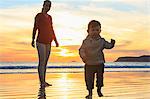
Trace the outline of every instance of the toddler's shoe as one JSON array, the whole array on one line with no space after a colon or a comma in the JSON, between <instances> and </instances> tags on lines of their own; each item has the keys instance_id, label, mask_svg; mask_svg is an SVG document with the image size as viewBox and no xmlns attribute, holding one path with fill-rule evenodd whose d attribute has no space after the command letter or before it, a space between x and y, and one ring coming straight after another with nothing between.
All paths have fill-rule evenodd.
<instances>
[{"instance_id":1,"label":"toddler's shoe","mask_svg":"<svg viewBox=\"0 0 150 99\"><path fill-rule=\"evenodd\" d=\"M92 96L88 95L84 98L88 99L92 99Z\"/></svg>"},{"instance_id":2,"label":"toddler's shoe","mask_svg":"<svg viewBox=\"0 0 150 99\"><path fill-rule=\"evenodd\" d=\"M101 90L100 91L98 88L97 93L99 97L103 97L103 93L102 95Z\"/></svg>"}]
</instances>

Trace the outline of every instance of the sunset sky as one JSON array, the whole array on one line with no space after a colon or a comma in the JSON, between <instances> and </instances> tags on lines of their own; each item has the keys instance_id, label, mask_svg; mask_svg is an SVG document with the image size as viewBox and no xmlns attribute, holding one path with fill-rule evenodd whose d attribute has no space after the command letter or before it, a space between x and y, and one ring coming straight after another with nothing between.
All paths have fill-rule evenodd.
<instances>
[{"instance_id":1,"label":"sunset sky","mask_svg":"<svg viewBox=\"0 0 150 99\"><path fill-rule=\"evenodd\" d=\"M116 45L114 49L108 50L104 50L106 61L110 62L115 60L119 57L124 56L131 56L150 55L150 7L147 5L150 5L150 0L52 0L52 9L48 12L52 17L53 21L53 25L55 33L60 44L60 47L56 48L54 42L53 45L50 60L52 62L69 62L74 61L81 62L78 52L79 48L87 34L86 29L87 31L87 25L89 21L94 19L100 21L102 25L102 31L101 36L105 38L108 42L112 38L116 40ZM32 30L33 28L34 18L37 13L41 12L42 6L44 0L0 0L0 62L34 62L38 61L37 49L31 47Z\"/></svg>"}]
</instances>

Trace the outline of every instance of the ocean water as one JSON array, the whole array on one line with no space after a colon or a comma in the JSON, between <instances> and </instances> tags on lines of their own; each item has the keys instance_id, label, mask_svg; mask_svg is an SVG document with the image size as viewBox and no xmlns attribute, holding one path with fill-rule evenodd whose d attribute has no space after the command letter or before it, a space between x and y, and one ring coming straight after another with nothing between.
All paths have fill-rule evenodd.
<instances>
[{"instance_id":1,"label":"ocean water","mask_svg":"<svg viewBox=\"0 0 150 99\"><path fill-rule=\"evenodd\" d=\"M150 72L150 62L108 62L106 63L105 64L105 72ZM0 74L5 74L22 73L37 73L37 67L38 63L36 62L0 62ZM80 73L84 72L84 64L82 63L75 62L71 62L69 63L48 63L47 68L47 73Z\"/></svg>"}]
</instances>

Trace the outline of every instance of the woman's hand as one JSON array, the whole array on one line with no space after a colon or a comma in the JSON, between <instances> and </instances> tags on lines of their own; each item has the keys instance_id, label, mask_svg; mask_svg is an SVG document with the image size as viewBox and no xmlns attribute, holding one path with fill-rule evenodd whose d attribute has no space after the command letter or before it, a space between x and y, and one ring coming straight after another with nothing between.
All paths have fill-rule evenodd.
<instances>
[{"instance_id":1,"label":"woman's hand","mask_svg":"<svg viewBox=\"0 0 150 99\"><path fill-rule=\"evenodd\" d=\"M31 43L31 44L34 49L35 47L35 43L33 39Z\"/></svg>"},{"instance_id":2,"label":"woman's hand","mask_svg":"<svg viewBox=\"0 0 150 99\"><path fill-rule=\"evenodd\" d=\"M59 47L59 44L56 40L55 45L56 43L56 47Z\"/></svg>"}]
</instances>

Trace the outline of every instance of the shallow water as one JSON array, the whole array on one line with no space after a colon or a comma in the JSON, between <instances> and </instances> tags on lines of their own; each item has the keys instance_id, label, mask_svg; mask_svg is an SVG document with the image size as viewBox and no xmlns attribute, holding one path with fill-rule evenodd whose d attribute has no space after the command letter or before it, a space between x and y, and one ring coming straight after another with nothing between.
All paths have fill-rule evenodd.
<instances>
[{"instance_id":1,"label":"shallow water","mask_svg":"<svg viewBox=\"0 0 150 99\"><path fill-rule=\"evenodd\" d=\"M47 76L47 82L51 83L54 86L45 88L45 92L44 94L44 89L41 90L39 86L38 78L38 74L0 74L0 99L38 99L39 96L43 96L45 93L45 98L47 99L84 99L84 98L87 94L87 93L84 80L84 74L82 73L48 73ZM104 97L102 98L98 98L96 91L96 86L93 92L93 99L150 99L150 72L105 72L104 79L104 86L102 90ZM43 99L45 99L44 98L40 98Z\"/></svg>"},{"instance_id":2,"label":"shallow water","mask_svg":"<svg viewBox=\"0 0 150 99\"><path fill-rule=\"evenodd\" d=\"M105 63L105 72L150 72L150 62L111 62L109 63ZM11 63L0 62L0 74L6 74L10 73L8 74L17 73L37 73L37 67L38 63L28 62L9 62ZM73 62L69 63L48 63L47 70L48 73L83 73L84 69L84 64L82 63Z\"/></svg>"}]
</instances>

